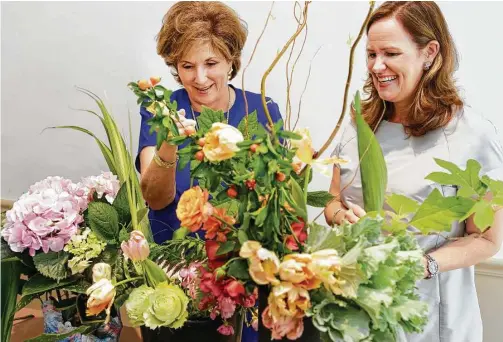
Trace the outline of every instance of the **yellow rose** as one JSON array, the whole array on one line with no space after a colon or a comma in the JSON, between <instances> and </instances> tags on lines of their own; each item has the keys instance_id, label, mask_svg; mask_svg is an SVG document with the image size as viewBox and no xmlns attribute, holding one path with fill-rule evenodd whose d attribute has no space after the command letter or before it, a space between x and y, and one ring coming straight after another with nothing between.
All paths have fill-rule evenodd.
<instances>
[{"instance_id":1,"label":"yellow rose","mask_svg":"<svg viewBox=\"0 0 503 342\"><path fill-rule=\"evenodd\" d=\"M239 149L236 143L242 142L244 139L240 131L235 127L222 123L213 123L212 127L205 136L205 143L203 147L203 151L206 158L212 162L216 162L232 158Z\"/></svg>"},{"instance_id":2,"label":"yellow rose","mask_svg":"<svg viewBox=\"0 0 503 342\"><path fill-rule=\"evenodd\" d=\"M278 285L273 287L268 298L269 309L273 320L278 320L282 317L300 318L305 316L305 312L309 309L311 305L308 291L289 282L282 282Z\"/></svg>"},{"instance_id":3,"label":"yellow rose","mask_svg":"<svg viewBox=\"0 0 503 342\"><path fill-rule=\"evenodd\" d=\"M312 254L312 269L316 277L322 281L327 289L330 289L334 294L343 295L343 289L345 282L340 276L342 266L341 265L341 259L338 255L337 251L332 249L327 249L325 250L318 251Z\"/></svg>"},{"instance_id":4,"label":"yellow rose","mask_svg":"<svg viewBox=\"0 0 503 342\"><path fill-rule=\"evenodd\" d=\"M187 227L192 233L200 229L204 222L211 216L213 209L212 205L208 203L209 195L206 190L203 191L198 185L184 192L180 198L176 211L177 217L181 222L181 227Z\"/></svg>"},{"instance_id":5,"label":"yellow rose","mask_svg":"<svg viewBox=\"0 0 503 342\"><path fill-rule=\"evenodd\" d=\"M275 285L279 284L279 280L274 276L278 273L279 267L279 259L274 253L262 247L258 241L246 241L242 246L240 252L240 256L249 260L249 271L250 275L255 282L260 285L270 284Z\"/></svg>"},{"instance_id":6,"label":"yellow rose","mask_svg":"<svg viewBox=\"0 0 503 342\"><path fill-rule=\"evenodd\" d=\"M114 299L116 291L114 286L109 279L103 278L95 283L87 289L86 293L89 297L87 302L87 306L86 315L96 315L100 313L104 310L106 310L107 314L106 324L108 322L110 314L110 309Z\"/></svg>"},{"instance_id":7,"label":"yellow rose","mask_svg":"<svg viewBox=\"0 0 503 342\"><path fill-rule=\"evenodd\" d=\"M279 274L282 281L290 282L305 289L310 290L318 288L321 284L321 280L317 279L312 269L312 257L308 254L291 254L286 256L285 256L279 267Z\"/></svg>"}]
</instances>

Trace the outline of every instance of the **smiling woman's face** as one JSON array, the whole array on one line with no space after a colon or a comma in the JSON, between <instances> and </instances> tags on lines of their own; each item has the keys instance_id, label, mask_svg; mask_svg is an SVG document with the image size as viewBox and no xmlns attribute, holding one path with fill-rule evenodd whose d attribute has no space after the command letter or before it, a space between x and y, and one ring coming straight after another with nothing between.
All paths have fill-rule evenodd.
<instances>
[{"instance_id":1,"label":"smiling woman's face","mask_svg":"<svg viewBox=\"0 0 503 342\"><path fill-rule=\"evenodd\" d=\"M368 32L367 53L367 63L368 71L372 76L373 82L381 99L394 103L407 104L411 102L419 82L424 72L423 68L427 58L425 53L419 49L410 36L399 22L394 18L386 18L373 23Z\"/></svg>"},{"instance_id":2,"label":"smiling woman's face","mask_svg":"<svg viewBox=\"0 0 503 342\"><path fill-rule=\"evenodd\" d=\"M212 108L218 108L222 99L228 99L228 76L232 66L230 62L226 60L222 54L214 50L208 41L203 43L195 43L184 55L177 64L177 71L182 84L187 91L191 102L197 107L202 105Z\"/></svg>"}]
</instances>

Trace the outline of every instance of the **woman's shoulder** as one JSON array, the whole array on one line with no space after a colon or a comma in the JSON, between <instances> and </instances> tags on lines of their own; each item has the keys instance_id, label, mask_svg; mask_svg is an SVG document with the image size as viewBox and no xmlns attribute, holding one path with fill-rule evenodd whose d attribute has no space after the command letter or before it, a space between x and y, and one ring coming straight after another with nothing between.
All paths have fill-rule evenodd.
<instances>
[{"instance_id":1,"label":"woman's shoulder","mask_svg":"<svg viewBox=\"0 0 503 342\"><path fill-rule=\"evenodd\" d=\"M248 103L248 106L258 110L263 110L262 103L262 96L260 93L256 93L251 91L245 90L232 86L236 94L236 99L241 102L244 103L245 96ZM271 97L266 96L265 98L266 100L266 104L270 105L275 103Z\"/></svg>"},{"instance_id":2,"label":"woman's shoulder","mask_svg":"<svg viewBox=\"0 0 503 342\"><path fill-rule=\"evenodd\" d=\"M497 129L493 122L480 112L465 104L462 108L457 109L453 117L445 129L445 133L448 135L456 134L465 135L465 138L485 139L497 135Z\"/></svg>"}]
</instances>

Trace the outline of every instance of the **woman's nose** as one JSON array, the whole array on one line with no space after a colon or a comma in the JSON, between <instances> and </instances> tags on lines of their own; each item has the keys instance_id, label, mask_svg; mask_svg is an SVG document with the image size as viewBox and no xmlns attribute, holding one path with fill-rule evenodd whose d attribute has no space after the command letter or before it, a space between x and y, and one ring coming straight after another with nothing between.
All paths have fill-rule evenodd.
<instances>
[{"instance_id":1,"label":"woman's nose","mask_svg":"<svg viewBox=\"0 0 503 342\"><path fill-rule=\"evenodd\" d=\"M376 73L381 72L386 69L386 66L384 62L381 57L376 57L373 64L372 69L372 71Z\"/></svg>"},{"instance_id":2,"label":"woman's nose","mask_svg":"<svg viewBox=\"0 0 503 342\"><path fill-rule=\"evenodd\" d=\"M207 78L206 73L206 69L203 67L201 67L196 69L195 82L201 85L204 85L206 81Z\"/></svg>"}]
</instances>

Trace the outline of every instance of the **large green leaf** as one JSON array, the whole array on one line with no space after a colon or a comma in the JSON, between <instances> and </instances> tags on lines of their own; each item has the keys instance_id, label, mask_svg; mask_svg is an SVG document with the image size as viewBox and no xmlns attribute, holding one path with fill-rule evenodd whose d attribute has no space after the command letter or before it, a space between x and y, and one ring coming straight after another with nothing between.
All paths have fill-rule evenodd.
<instances>
[{"instance_id":1,"label":"large green leaf","mask_svg":"<svg viewBox=\"0 0 503 342\"><path fill-rule=\"evenodd\" d=\"M198 130L200 134L206 134L210 129L213 123L220 122L224 122L225 118L223 111L219 110L218 112L207 107L203 106L201 113L197 118Z\"/></svg>"},{"instance_id":2,"label":"large green leaf","mask_svg":"<svg viewBox=\"0 0 503 342\"><path fill-rule=\"evenodd\" d=\"M36 254L33 258L36 269L43 275L49 278L57 280L63 279L69 276L67 269L67 264L69 257L69 253L61 251L63 252L58 252L40 253Z\"/></svg>"},{"instance_id":3,"label":"large green leaf","mask_svg":"<svg viewBox=\"0 0 503 342\"><path fill-rule=\"evenodd\" d=\"M342 234L335 229L320 225L315 222L311 222L309 225L309 231L308 238L306 244L308 247L310 252L314 252L325 249L334 249L341 253L344 249L344 243Z\"/></svg>"},{"instance_id":4,"label":"large green leaf","mask_svg":"<svg viewBox=\"0 0 503 342\"><path fill-rule=\"evenodd\" d=\"M312 192L308 192L307 195L307 205L314 207L318 207L323 208L331 201L332 201L335 196L326 191L314 191Z\"/></svg>"},{"instance_id":5,"label":"large green leaf","mask_svg":"<svg viewBox=\"0 0 503 342\"><path fill-rule=\"evenodd\" d=\"M293 177L291 177L289 181L291 188L291 195L293 199L295 207L293 208L301 210L297 214L305 219L307 218L307 204L304 195L304 193L301 187Z\"/></svg>"},{"instance_id":6,"label":"large green leaf","mask_svg":"<svg viewBox=\"0 0 503 342\"><path fill-rule=\"evenodd\" d=\"M386 197L386 203L395 211L398 216L401 216L416 212L419 207L419 203L410 198L403 195L396 194L392 194Z\"/></svg>"},{"instance_id":7,"label":"large green leaf","mask_svg":"<svg viewBox=\"0 0 503 342\"><path fill-rule=\"evenodd\" d=\"M248 262L244 259L236 259L231 262L227 270L227 274L232 277L236 278L243 281L246 281L250 279L250 276L248 270Z\"/></svg>"},{"instance_id":8,"label":"large green leaf","mask_svg":"<svg viewBox=\"0 0 503 342\"><path fill-rule=\"evenodd\" d=\"M158 284L162 282L167 281L167 276L165 271L158 265L153 261L149 259L147 259L143 261L143 266L148 286L154 287L155 288Z\"/></svg>"},{"instance_id":9,"label":"large green leaf","mask_svg":"<svg viewBox=\"0 0 503 342\"><path fill-rule=\"evenodd\" d=\"M113 206L107 203L99 202L89 202L88 212L89 210L88 216L90 227L95 234L100 238L105 241L109 243L115 243L118 241L119 229L119 219L117 211L115 210Z\"/></svg>"},{"instance_id":10,"label":"large green leaf","mask_svg":"<svg viewBox=\"0 0 503 342\"><path fill-rule=\"evenodd\" d=\"M359 157L361 161L360 168L364 204L364 208L367 212L374 211L378 211L382 209L384 202L387 183L387 170L385 161L382 150L372 130L363 118L361 111L360 95L357 91L354 102L355 112L355 119L357 128L358 146Z\"/></svg>"},{"instance_id":11,"label":"large green leaf","mask_svg":"<svg viewBox=\"0 0 503 342\"><path fill-rule=\"evenodd\" d=\"M246 139L250 139L252 137L257 134L259 124L258 121L257 117L257 113L258 112L254 111L247 116L246 116L242 119L238 126L238 128L243 135ZM248 120L248 137L246 134L246 120Z\"/></svg>"},{"instance_id":12,"label":"large green leaf","mask_svg":"<svg viewBox=\"0 0 503 342\"><path fill-rule=\"evenodd\" d=\"M69 278L59 281L59 282L53 279L48 278L40 274L36 274L36 275L32 277L27 281L23 287L22 292L23 296L34 294L43 293L58 288L65 286L72 283L76 282L76 279Z\"/></svg>"},{"instance_id":13,"label":"large green leaf","mask_svg":"<svg viewBox=\"0 0 503 342\"><path fill-rule=\"evenodd\" d=\"M95 327L84 325L82 325L67 333L57 334L47 333L37 336L37 337L26 340L26 342L47 342L60 341L65 339L66 338L79 333L84 334L91 332L94 328Z\"/></svg>"},{"instance_id":14,"label":"large green leaf","mask_svg":"<svg viewBox=\"0 0 503 342\"><path fill-rule=\"evenodd\" d=\"M23 296L18 302L16 306L16 312L20 310L26 306L26 305L30 304L33 300L39 296L39 294L30 294L32 295Z\"/></svg>"},{"instance_id":15,"label":"large green leaf","mask_svg":"<svg viewBox=\"0 0 503 342\"><path fill-rule=\"evenodd\" d=\"M2 341L10 341L11 332L14 315L16 311L16 301L20 284L21 266L21 262L17 261L12 261L14 262L3 263L1 267L1 290L0 288L1 295L0 299L1 313L1 332Z\"/></svg>"},{"instance_id":16,"label":"large green leaf","mask_svg":"<svg viewBox=\"0 0 503 342\"><path fill-rule=\"evenodd\" d=\"M129 207L127 187L127 183L123 183L118 192L114 200L112 205L116 210L118 214L119 221L122 225L126 226L130 223L131 219L130 207Z\"/></svg>"},{"instance_id":17,"label":"large green leaf","mask_svg":"<svg viewBox=\"0 0 503 342\"><path fill-rule=\"evenodd\" d=\"M436 172L431 173L425 178L443 185L454 185L458 186L458 196L469 197L473 195L479 195L484 193L485 187L479 178L479 173L481 169L481 165L475 160L471 159L467 161L466 170L463 170L455 164L451 162L439 159L435 159L436 163L443 168L451 172L452 173Z\"/></svg>"},{"instance_id":18,"label":"large green leaf","mask_svg":"<svg viewBox=\"0 0 503 342\"><path fill-rule=\"evenodd\" d=\"M476 201L462 197L443 197L438 189L434 189L422 204L410 222L410 224L425 234L432 232L449 231L453 222L462 219L471 209L474 205Z\"/></svg>"}]
</instances>

